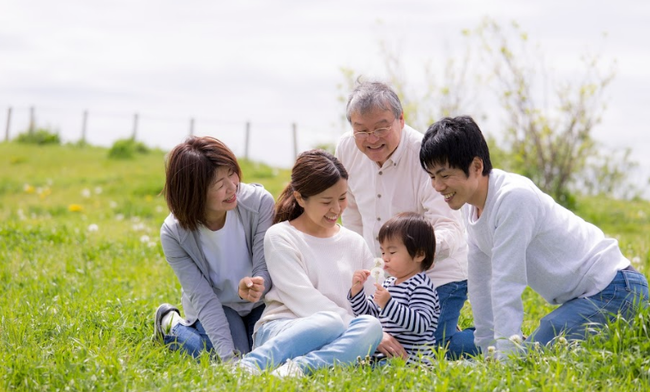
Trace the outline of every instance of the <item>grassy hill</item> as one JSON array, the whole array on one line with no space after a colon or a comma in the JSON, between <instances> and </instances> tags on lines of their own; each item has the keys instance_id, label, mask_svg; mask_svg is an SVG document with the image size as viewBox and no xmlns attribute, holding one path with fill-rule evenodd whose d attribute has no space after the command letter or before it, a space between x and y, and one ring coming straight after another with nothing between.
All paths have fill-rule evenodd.
<instances>
[{"instance_id":1,"label":"grassy hill","mask_svg":"<svg viewBox=\"0 0 650 392\"><path fill-rule=\"evenodd\" d=\"M197 362L151 342L154 309L162 302L180 303L180 287L161 250L158 231L168 211L160 192L164 182L164 153L156 150L129 160L112 160L105 148L64 146L40 146L0 143L0 320L0 390L375 390L600 390L604 389L647 390L650 385L650 312L641 313L630 328L622 322L610 326L610 341L604 342L597 338L578 347L561 347L504 364L477 361L471 364L441 360L429 369L411 368L396 360L390 367L373 370L367 367L321 371L303 380L278 380L268 376L249 378L204 357ZM578 214L603 228L606 233L619 239L623 252L644 272L650 263L650 204L597 198L578 199ZM245 182L260 182L276 196L289 180L289 172L250 162L242 162ZM528 290L524 295L526 311L525 332L533 331L539 318L552 308ZM472 324L471 313L465 308L461 322L465 327Z\"/></svg>"}]
</instances>

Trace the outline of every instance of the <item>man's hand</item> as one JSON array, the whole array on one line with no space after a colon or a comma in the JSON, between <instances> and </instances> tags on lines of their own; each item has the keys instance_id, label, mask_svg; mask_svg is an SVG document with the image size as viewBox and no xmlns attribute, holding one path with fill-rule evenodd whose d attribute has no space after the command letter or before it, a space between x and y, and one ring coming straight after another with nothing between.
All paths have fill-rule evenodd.
<instances>
[{"instance_id":1,"label":"man's hand","mask_svg":"<svg viewBox=\"0 0 650 392\"><path fill-rule=\"evenodd\" d=\"M403 346L393 337L384 331L382 340L377 349L389 358L400 357L405 360L409 358Z\"/></svg>"},{"instance_id":2,"label":"man's hand","mask_svg":"<svg viewBox=\"0 0 650 392\"><path fill-rule=\"evenodd\" d=\"M352 285L350 291L351 297L353 297L359 293L363 288L363 286L367 279L370 275L370 270L358 270L354 272L352 280Z\"/></svg>"},{"instance_id":3,"label":"man's hand","mask_svg":"<svg viewBox=\"0 0 650 392\"><path fill-rule=\"evenodd\" d=\"M260 300L265 288L264 283L264 277L245 277L240 280L238 287L238 293L241 298L250 302L254 303Z\"/></svg>"},{"instance_id":4,"label":"man's hand","mask_svg":"<svg viewBox=\"0 0 650 392\"><path fill-rule=\"evenodd\" d=\"M374 301L380 308L384 308L388 302L390 300L391 296L388 290L386 290L383 286L376 283L375 282L376 291L374 295Z\"/></svg>"}]
</instances>

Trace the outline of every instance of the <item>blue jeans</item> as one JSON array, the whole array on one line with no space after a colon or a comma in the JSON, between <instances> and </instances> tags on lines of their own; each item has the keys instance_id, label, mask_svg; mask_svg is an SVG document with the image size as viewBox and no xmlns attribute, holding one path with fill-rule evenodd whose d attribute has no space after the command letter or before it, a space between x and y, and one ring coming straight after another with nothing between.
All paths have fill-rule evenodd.
<instances>
[{"instance_id":1,"label":"blue jeans","mask_svg":"<svg viewBox=\"0 0 650 392\"><path fill-rule=\"evenodd\" d=\"M358 357L364 357L373 353L383 337L382 328L379 320L371 316L364 315L354 318L347 327L340 316L334 312L324 311L303 318L293 319L278 319L263 324L256 333L254 349L240 361L240 365L246 366L257 369L266 370L282 365L287 359L291 359L306 374L310 374L318 369L335 365L351 365L356 363Z\"/></svg>"},{"instance_id":2,"label":"blue jeans","mask_svg":"<svg viewBox=\"0 0 650 392\"><path fill-rule=\"evenodd\" d=\"M589 334L597 333L599 327L615 318L618 313L625 318L633 317L639 308L647 305L649 296L647 279L641 273L631 270L618 271L614 279L604 290L590 297L573 299L563 304L542 319L538 328L532 333L526 342L538 342L544 346L562 333L567 339L582 340Z\"/></svg>"},{"instance_id":3,"label":"blue jeans","mask_svg":"<svg viewBox=\"0 0 650 392\"><path fill-rule=\"evenodd\" d=\"M164 342L173 350L181 350L197 358L204 350L213 354L214 347L199 320L197 320L193 325L187 326L181 323L176 324L171 330L169 335L164 335ZM264 305L260 305L252 310L248 315L242 317L234 310L226 306L222 306L228 321L234 345L236 350L243 354L250 352L253 344L252 337L254 325L259 319L265 307Z\"/></svg>"},{"instance_id":4,"label":"blue jeans","mask_svg":"<svg viewBox=\"0 0 650 392\"><path fill-rule=\"evenodd\" d=\"M440 303L441 311L438 322L438 326L435 335L436 341L439 346L447 346L447 357L451 359L459 359L463 354L473 356L480 353L480 348L474 344L474 328L470 328L462 331L456 331L461 310L467 299L467 280L463 281L451 282L436 288Z\"/></svg>"}]
</instances>

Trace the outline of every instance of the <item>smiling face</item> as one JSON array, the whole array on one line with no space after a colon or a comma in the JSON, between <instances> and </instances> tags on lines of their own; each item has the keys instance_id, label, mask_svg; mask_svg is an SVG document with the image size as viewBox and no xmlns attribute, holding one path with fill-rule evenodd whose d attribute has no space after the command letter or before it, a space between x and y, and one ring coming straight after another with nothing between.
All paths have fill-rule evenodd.
<instances>
[{"instance_id":1,"label":"smiling face","mask_svg":"<svg viewBox=\"0 0 650 392\"><path fill-rule=\"evenodd\" d=\"M233 170L227 167L220 167L215 170L214 180L208 188L205 208L206 220L213 227L212 223L220 222L224 218L227 211L232 210L237 206L237 191L240 181L238 174Z\"/></svg>"},{"instance_id":2,"label":"smiling face","mask_svg":"<svg viewBox=\"0 0 650 392\"><path fill-rule=\"evenodd\" d=\"M341 178L336 184L322 192L304 199L298 192L293 193L297 202L304 210L302 214L291 223L300 230L315 237L320 237L324 238L332 236L338 232L337 221L347 206L347 180Z\"/></svg>"},{"instance_id":3,"label":"smiling face","mask_svg":"<svg viewBox=\"0 0 650 392\"><path fill-rule=\"evenodd\" d=\"M487 195L487 177L482 175L483 166L482 162L479 158L475 158L470 165L468 177L462 169L453 168L446 164L442 165L438 164L428 167L428 171L430 176L432 185L436 191L440 193L450 208L457 210L467 203L476 207L482 212Z\"/></svg>"},{"instance_id":4,"label":"smiling face","mask_svg":"<svg viewBox=\"0 0 650 392\"><path fill-rule=\"evenodd\" d=\"M371 134L364 138L355 138L355 142L359 150L363 152L368 158L375 162L380 166L391 156L399 144L404 123L403 113L396 119L392 111L376 108L363 114L356 112L352 113L350 117L350 122L353 129L353 133L362 132L372 132L379 129L388 129L387 133L381 137Z\"/></svg>"},{"instance_id":5,"label":"smiling face","mask_svg":"<svg viewBox=\"0 0 650 392\"><path fill-rule=\"evenodd\" d=\"M384 259L384 269L387 273L396 278L396 285L401 283L422 271L422 261L424 258L424 253L418 253L415 257L411 257L406 247L400 238L394 236L385 239L380 245L383 261Z\"/></svg>"}]
</instances>

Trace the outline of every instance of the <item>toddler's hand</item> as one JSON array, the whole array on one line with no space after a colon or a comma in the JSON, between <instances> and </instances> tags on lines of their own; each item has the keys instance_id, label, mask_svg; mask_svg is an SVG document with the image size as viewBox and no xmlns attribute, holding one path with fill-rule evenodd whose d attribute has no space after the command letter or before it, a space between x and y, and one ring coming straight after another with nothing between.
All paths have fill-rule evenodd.
<instances>
[{"instance_id":1,"label":"toddler's hand","mask_svg":"<svg viewBox=\"0 0 650 392\"><path fill-rule=\"evenodd\" d=\"M351 296L353 297L359 293L363 288L364 284L370 275L370 270L356 270L353 276L351 290Z\"/></svg>"},{"instance_id":2,"label":"toddler's hand","mask_svg":"<svg viewBox=\"0 0 650 392\"><path fill-rule=\"evenodd\" d=\"M374 301L380 308L384 308L390 299L391 297L390 292L381 285L375 283L376 291L374 295Z\"/></svg>"}]
</instances>

